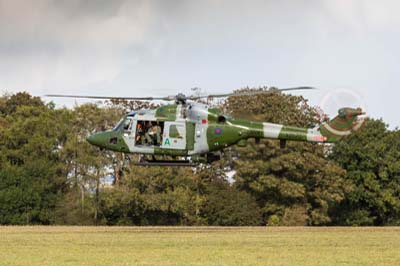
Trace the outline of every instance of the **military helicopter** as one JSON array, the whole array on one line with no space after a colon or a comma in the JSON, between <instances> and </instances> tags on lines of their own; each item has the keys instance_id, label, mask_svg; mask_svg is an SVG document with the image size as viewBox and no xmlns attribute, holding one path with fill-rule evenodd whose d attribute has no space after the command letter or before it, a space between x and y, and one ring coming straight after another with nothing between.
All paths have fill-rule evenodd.
<instances>
[{"instance_id":1,"label":"military helicopter","mask_svg":"<svg viewBox=\"0 0 400 266\"><path fill-rule=\"evenodd\" d=\"M296 88L272 89L267 89L259 91L249 91L220 94L184 96L181 92L175 96L159 97L119 97L97 96L67 95L45 95L49 97L63 97L108 100L175 101L175 103L165 105L153 110L144 109L125 114L113 129L95 133L87 137L87 142L100 148L124 153L141 154L141 158L137 165L182 166L192 166L202 163L210 163L220 159L220 151L234 144L245 145L246 139L255 138L257 143L261 139L279 139L282 149L288 140L321 143L330 143L335 142L350 135L361 128L364 120L360 115L365 115L361 108L341 108L335 118L314 128L308 129L264 122L260 122L231 118L222 114L220 110L196 101L205 98L210 99L233 96L247 96L288 91L315 89L311 87L294 87ZM156 156L171 157L174 159L162 160L156 159ZM145 158L147 154L151 159Z\"/></svg>"}]
</instances>

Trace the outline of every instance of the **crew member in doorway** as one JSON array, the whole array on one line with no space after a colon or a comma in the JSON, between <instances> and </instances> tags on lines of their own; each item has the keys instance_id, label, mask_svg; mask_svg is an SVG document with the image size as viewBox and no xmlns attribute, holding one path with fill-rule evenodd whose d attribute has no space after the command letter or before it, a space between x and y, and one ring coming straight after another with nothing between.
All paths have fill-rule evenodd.
<instances>
[{"instance_id":1,"label":"crew member in doorway","mask_svg":"<svg viewBox=\"0 0 400 266\"><path fill-rule=\"evenodd\" d=\"M160 145L161 143L161 128L158 123L159 122L152 122L150 127L146 133L146 135L147 143L150 145Z\"/></svg>"},{"instance_id":2,"label":"crew member in doorway","mask_svg":"<svg viewBox=\"0 0 400 266\"><path fill-rule=\"evenodd\" d=\"M144 145L145 143L144 131L143 124L142 122L138 122L136 130L136 134L135 143L138 144Z\"/></svg>"}]
</instances>

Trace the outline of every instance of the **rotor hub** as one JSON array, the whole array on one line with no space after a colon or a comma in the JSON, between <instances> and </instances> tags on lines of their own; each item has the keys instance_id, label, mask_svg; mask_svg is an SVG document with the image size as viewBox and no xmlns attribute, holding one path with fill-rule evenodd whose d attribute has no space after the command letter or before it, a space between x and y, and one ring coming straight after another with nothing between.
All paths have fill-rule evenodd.
<instances>
[{"instance_id":1,"label":"rotor hub","mask_svg":"<svg viewBox=\"0 0 400 266\"><path fill-rule=\"evenodd\" d=\"M177 104L181 103L182 104L186 103L187 98L185 94L181 93L178 93L176 96L176 102Z\"/></svg>"}]
</instances>

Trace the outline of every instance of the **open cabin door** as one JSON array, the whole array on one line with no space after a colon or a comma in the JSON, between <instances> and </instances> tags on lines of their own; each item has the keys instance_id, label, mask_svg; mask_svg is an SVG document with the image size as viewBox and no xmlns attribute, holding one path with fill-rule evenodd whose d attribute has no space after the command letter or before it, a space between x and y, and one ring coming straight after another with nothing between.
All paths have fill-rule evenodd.
<instances>
[{"instance_id":1,"label":"open cabin door","mask_svg":"<svg viewBox=\"0 0 400 266\"><path fill-rule=\"evenodd\" d=\"M167 149L186 149L186 126L185 122L182 122L172 121L170 122L165 122L164 131L162 141L162 146L160 147Z\"/></svg>"}]
</instances>

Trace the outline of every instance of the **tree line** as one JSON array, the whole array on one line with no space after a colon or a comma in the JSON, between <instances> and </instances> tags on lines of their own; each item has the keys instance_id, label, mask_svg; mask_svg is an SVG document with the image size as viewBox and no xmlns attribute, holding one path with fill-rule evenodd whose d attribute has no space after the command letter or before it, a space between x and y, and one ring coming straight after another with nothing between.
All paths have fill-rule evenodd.
<instances>
[{"instance_id":1,"label":"tree line","mask_svg":"<svg viewBox=\"0 0 400 266\"><path fill-rule=\"evenodd\" d=\"M246 146L227 149L222 160L211 165L194 168L134 166L126 162L122 154L100 150L85 141L86 136L95 130L102 130L112 127L127 110L148 107L147 103L131 102L114 102L78 105L73 108L57 108L52 102L47 103L24 92L0 96L0 224L89 225L220 225L224 226L287 225L400 225L400 133L398 129L392 130L380 119L369 119L361 131L335 145L330 146L290 141L283 150L277 141L263 140L258 143L250 139ZM253 96L230 97L218 106L227 114L237 117L304 127L313 127L327 118L318 108L310 106L303 97L277 93ZM226 174L228 166L235 170L233 181L227 178Z\"/></svg>"}]
</instances>

